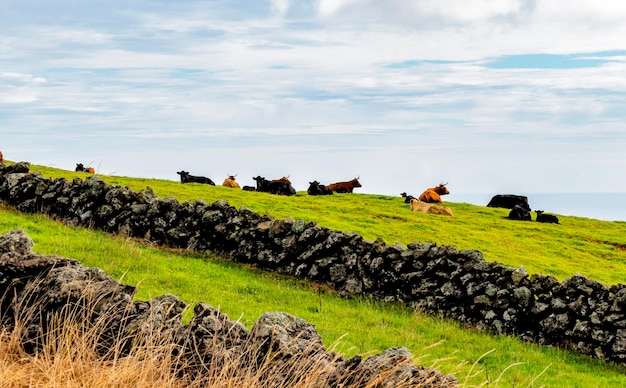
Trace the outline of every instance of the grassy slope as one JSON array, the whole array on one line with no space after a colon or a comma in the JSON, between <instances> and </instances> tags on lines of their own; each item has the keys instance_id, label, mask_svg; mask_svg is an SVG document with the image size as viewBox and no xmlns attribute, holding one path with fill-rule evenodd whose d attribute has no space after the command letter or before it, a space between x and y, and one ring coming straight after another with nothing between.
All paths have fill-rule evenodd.
<instances>
[{"instance_id":1,"label":"grassy slope","mask_svg":"<svg viewBox=\"0 0 626 388\"><path fill-rule=\"evenodd\" d=\"M403 198L379 195L354 194L314 197L302 192L292 198L197 184L182 185L174 181L101 176L107 182L140 190L149 186L162 198L171 194L181 201L202 199L210 203L218 199L224 199L237 208L245 206L257 212L270 214L278 218L291 217L313 221L323 226L342 231L354 231L369 239L380 237L389 244L398 243L405 244L416 241L431 241L443 245L451 245L461 249L477 249L483 252L487 260L499 262L516 267L522 266L530 273L552 274L561 280L578 273L607 284L623 283L626 278L626 251L618 249L613 244L626 245L626 222L613 222L559 215L561 225L506 220L508 209L490 208L463 203L445 202L456 213L454 218L410 212ZM35 166L32 170L40 170L45 176L54 177L88 176L86 174Z\"/></svg>"},{"instance_id":2,"label":"grassy slope","mask_svg":"<svg viewBox=\"0 0 626 388\"><path fill-rule=\"evenodd\" d=\"M336 299L330 292L320 292L304 283L249 269L241 268L215 258L207 261L197 255L187 255L181 260L178 254L156 250L97 232L65 227L38 216L26 216L3 210L0 219L0 232L18 227L24 227L35 240L37 252L80 258L86 265L100 267L113 276L131 284L141 283L139 297L143 299L169 292L192 304L200 300L217 306L234 318L241 317L248 327L262 312L275 310L286 311L315 323L328 345L341 337L339 350L348 355L376 351L395 346L408 346L415 355L424 355L417 362L436 366L446 373L454 373L463 380L470 372L470 366L484 354L493 350L479 362L475 369L480 372L468 382L476 384L488 379L493 383L506 366L520 363L504 373L500 386L528 386L545 367L549 368L537 381L536 386L621 386L626 382L622 369L567 352L520 343L517 339L496 337L461 329L456 324L421 315L398 306L389 306L369 301ZM107 181L140 189L150 185L160 196L173 195L181 199L203 198L208 201L223 197L236 206L245 205L257 211L270 213L280 217L291 216L314 220L322 225L343 230L354 230L371 239L381 235L388 242L406 242L418 240L430 240L465 248L476 248L485 252L488 259L500 252L510 257L519 256L519 261L496 260L533 269L524 259L539 248L526 248L526 242L541 236L556 237L559 233L546 233L552 229L575 236L543 248L544 252L569 249L567 256L551 255L550 260L561 272L560 277L579 271L569 269L569 256L578 256L581 242L587 244L581 230L594 230L593 239L617 242L624 225L563 216L564 226L515 223L502 219L504 211L461 204L449 204L458 216L453 219L410 213L401 199L367 195L349 195L315 198L304 195L288 198L199 185L181 185L175 182L109 177ZM611 271L623 271L623 256L608 245L588 244L608 262L618 262ZM46 175L72 177L75 173L36 167ZM538 257L537 272L556 273ZM511 240L520 240L501 249L498 245ZM591 265L582 258L580 266ZM440 346L424 349L440 341ZM522 246L525 254L516 252ZM516 226L507 230L507 223ZM578 224L571 227L570 220Z\"/></svg>"}]
</instances>

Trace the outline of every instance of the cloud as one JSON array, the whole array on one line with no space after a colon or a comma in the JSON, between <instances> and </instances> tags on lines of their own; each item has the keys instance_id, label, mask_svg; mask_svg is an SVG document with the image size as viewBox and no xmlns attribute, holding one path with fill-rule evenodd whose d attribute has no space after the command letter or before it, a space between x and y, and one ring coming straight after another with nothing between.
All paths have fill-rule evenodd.
<instances>
[{"instance_id":1,"label":"cloud","mask_svg":"<svg viewBox=\"0 0 626 388\"><path fill-rule=\"evenodd\" d=\"M38 77L31 74L16 73L10 72L0 72L0 80L13 81L18 81L22 83L37 84L42 84L48 81L43 77Z\"/></svg>"},{"instance_id":2,"label":"cloud","mask_svg":"<svg viewBox=\"0 0 626 388\"><path fill-rule=\"evenodd\" d=\"M283 17L287 12L289 9L290 4L290 0L271 0L271 8L272 14L279 17Z\"/></svg>"}]
</instances>

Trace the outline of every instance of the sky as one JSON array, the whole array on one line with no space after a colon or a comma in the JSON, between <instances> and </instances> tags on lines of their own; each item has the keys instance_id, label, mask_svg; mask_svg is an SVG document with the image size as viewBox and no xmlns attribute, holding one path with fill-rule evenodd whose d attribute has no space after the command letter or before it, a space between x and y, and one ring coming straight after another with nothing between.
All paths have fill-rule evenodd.
<instances>
[{"instance_id":1,"label":"sky","mask_svg":"<svg viewBox=\"0 0 626 388\"><path fill-rule=\"evenodd\" d=\"M178 180L177 170L210 177L219 184L227 175L236 174L241 185L253 185L257 175L272 179L289 176L297 190L306 190L311 180L330 183L359 177L362 187L355 192L397 195L404 191L414 195L439 183L448 183L450 202L462 199L464 194L626 192L626 2L619 0L180 0L68 1L0 0L0 149L6 159L74 170L76 163L90 164L103 174Z\"/></svg>"}]
</instances>

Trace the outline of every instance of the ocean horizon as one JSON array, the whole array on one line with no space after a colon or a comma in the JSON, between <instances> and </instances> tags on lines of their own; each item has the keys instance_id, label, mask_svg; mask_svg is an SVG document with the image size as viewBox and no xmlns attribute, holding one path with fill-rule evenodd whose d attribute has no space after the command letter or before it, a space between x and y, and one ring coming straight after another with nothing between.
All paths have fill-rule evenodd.
<instances>
[{"instance_id":1,"label":"ocean horizon","mask_svg":"<svg viewBox=\"0 0 626 388\"><path fill-rule=\"evenodd\" d=\"M542 210L548 213L557 215L582 217L608 221L619 221L626 222L626 193L514 193L518 195L524 195L528 197L529 204L532 210ZM460 194L449 195L449 202L463 202L481 206L486 206L495 194ZM533 212L533 220L536 215Z\"/></svg>"}]
</instances>

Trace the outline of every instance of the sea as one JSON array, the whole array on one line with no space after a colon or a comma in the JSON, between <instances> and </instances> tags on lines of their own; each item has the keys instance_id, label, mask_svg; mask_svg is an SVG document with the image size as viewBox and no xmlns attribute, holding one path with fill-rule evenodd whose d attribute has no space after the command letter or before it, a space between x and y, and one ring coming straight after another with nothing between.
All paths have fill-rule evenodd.
<instances>
[{"instance_id":1,"label":"sea","mask_svg":"<svg viewBox=\"0 0 626 388\"><path fill-rule=\"evenodd\" d=\"M528 201L532 210L542 210L547 213L551 214L569 216L575 216L610 221L617 221L626 222L626 193L500 193L503 194L509 194L524 195L528 197ZM447 199L451 202L463 202L483 206L487 205L494 194L468 194L456 193Z\"/></svg>"}]
</instances>

